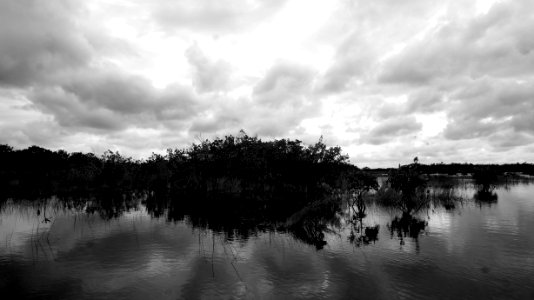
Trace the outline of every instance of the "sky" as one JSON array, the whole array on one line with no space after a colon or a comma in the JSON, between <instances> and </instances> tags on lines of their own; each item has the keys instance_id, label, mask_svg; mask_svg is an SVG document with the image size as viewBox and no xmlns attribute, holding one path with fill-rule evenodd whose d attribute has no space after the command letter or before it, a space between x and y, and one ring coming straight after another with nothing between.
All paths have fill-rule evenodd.
<instances>
[{"instance_id":1,"label":"sky","mask_svg":"<svg viewBox=\"0 0 534 300\"><path fill-rule=\"evenodd\" d=\"M136 158L148 157L152 152L164 153L166 148L183 148L195 142L245 131L264 140L284 138L298 139L307 144L316 143L321 135L328 146L340 145L357 166L388 167L410 162L416 155L421 163L457 162L492 163L534 162L534 0L445 1L421 0L331 0L198 0L194 1L104 0L74 1L0 0L0 143L20 148L36 145L50 149L102 153L108 149Z\"/></svg>"}]
</instances>

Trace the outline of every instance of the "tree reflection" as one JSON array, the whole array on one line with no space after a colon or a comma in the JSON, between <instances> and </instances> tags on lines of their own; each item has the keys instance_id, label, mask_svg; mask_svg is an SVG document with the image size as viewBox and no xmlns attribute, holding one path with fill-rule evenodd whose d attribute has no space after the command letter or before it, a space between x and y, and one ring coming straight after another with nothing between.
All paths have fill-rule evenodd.
<instances>
[{"instance_id":1,"label":"tree reflection","mask_svg":"<svg viewBox=\"0 0 534 300\"><path fill-rule=\"evenodd\" d=\"M457 191L457 187L452 183L447 182L432 188L432 191L428 190L428 193L427 193L432 200L434 207L442 207L448 211L452 211L456 209L457 205L463 203L464 199L462 196L458 195Z\"/></svg>"},{"instance_id":2,"label":"tree reflection","mask_svg":"<svg viewBox=\"0 0 534 300\"><path fill-rule=\"evenodd\" d=\"M473 197L476 203L481 207L482 205L486 205L490 206L498 202L498 197L497 193L492 190L487 190L481 189L483 190L479 190L474 193Z\"/></svg>"},{"instance_id":3,"label":"tree reflection","mask_svg":"<svg viewBox=\"0 0 534 300\"><path fill-rule=\"evenodd\" d=\"M473 179L474 179L477 190L474 195L475 202L481 206L483 204L490 205L496 203L498 199L497 194L493 191L497 188L498 180L497 174L493 170L486 168L479 168L473 175Z\"/></svg>"},{"instance_id":4,"label":"tree reflection","mask_svg":"<svg viewBox=\"0 0 534 300\"><path fill-rule=\"evenodd\" d=\"M168 195L156 193L150 193L143 202L149 214L155 218L163 217L172 222L184 222L193 227L223 234L226 240L244 240L261 232L274 231L287 232L299 240L314 246L319 250L323 248L327 243L325 239L327 233L334 233L334 228L339 227L342 198L340 194L318 195L311 201L309 194L306 198L299 194L284 193L264 199L259 195L245 197L229 194L182 194Z\"/></svg>"},{"instance_id":5,"label":"tree reflection","mask_svg":"<svg viewBox=\"0 0 534 300\"><path fill-rule=\"evenodd\" d=\"M388 224L388 228L391 234L391 239L395 234L400 240L400 244L403 245L405 244L404 238L409 237L417 240L421 232L424 231L427 225L427 222L411 215L411 214L404 212L400 218L397 216Z\"/></svg>"},{"instance_id":6,"label":"tree reflection","mask_svg":"<svg viewBox=\"0 0 534 300\"><path fill-rule=\"evenodd\" d=\"M140 209L140 204L146 195L144 194L111 192L109 193L101 193L94 197L92 197L87 200L84 208L86 213L91 214L98 213L102 219L108 220L120 217L125 213L132 211L136 211Z\"/></svg>"},{"instance_id":7,"label":"tree reflection","mask_svg":"<svg viewBox=\"0 0 534 300\"><path fill-rule=\"evenodd\" d=\"M318 251L328 244L325 240L325 233L335 233L334 228L340 228L340 216L342 199L342 195L333 195L317 201L301 209L288 218L283 227L286 231L291 233L300 240L308 244L314 245Z\"/></svg>"},{"instance_id":8,"label":"tree reflection","mask_svg":"<svg viewBox=\"0 0 534 300\"><path fill-rule=\"evenodd\" d=\"M359 247L363 245L367 245L378 240L379 225L371 226L364 226L363 219L367 216L366 211L367 208L363 198L358 196L355 200L350 203L349 208L349 215L347 220L351 227L349 236L348 237L348 241Z\"/></svg>"}]
</instances>

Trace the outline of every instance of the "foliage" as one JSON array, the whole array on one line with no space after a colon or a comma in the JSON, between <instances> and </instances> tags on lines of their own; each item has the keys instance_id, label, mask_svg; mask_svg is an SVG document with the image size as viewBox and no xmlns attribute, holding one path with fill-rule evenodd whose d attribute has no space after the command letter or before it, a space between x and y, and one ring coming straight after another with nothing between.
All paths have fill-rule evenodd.
<instances>
[{"instance_id":1,"label":"foliage","mask_svg":"<svg viewBox=\"0 0 534 300\"><path fill-rule=\"evenodd\" d=\"M520 163L494 164L453 163L447 164L443 163L423 164L419 164L419 168L422 174L432 175L430 174L455 175L469 176L475 173L478 169L482 168L491 170L499 176L529 175L534 175L534 164L525 162ZM387 168L377 168L368 170L372 173L381 174L386 174L393 169Z\"/></svg>"},{"instance_id":2,"label":"foliage","mask_svg":"<svg viewBox=\"0 0 534 300\"><path fill-rule=\"evenodd\" d=\"M420 167L417 156L413 164L401 166L397 169L391 170L388 176L387 187L393 190L395 192L382 192L378 197L384 197L384 195L389 195L389 198L381 198L382 201L387 200L389 205L399 208L408 213L415 212L419 210L423 207L428 204L428 197L426 197L426 181L421 173Z\"/></svg>"},{"instance_id":3,"label":"foliage","mask_svg":"<svg viewBox=\"0 0 534 300\"><path fill-rule=\"evenodd\" d=\"M307 146L300 141L285 139L266 141L248 135L242 130L236 137L231 135L211 140L204 140L185 149L168 149L166 155L154 154L145 160L135 160L109 150L100 157L90 153L68 153L62 150L52 151L36 146L21 150L15 150L7 145L1 145L0 150L0 185L4 193L13 195L19 193L41 195L92 191L100 189L111 189L129 191L155 190L167 193L218 193L267 194L271 195L288 192L306 194L321 190L339 187L341 174L358 171L356 167L348 163L348 156L343 154L340 147L327 147L321 138L316 144Z\"/></svg>"},{"instance_id":4,"label":"foliage","mask_svg":"<svg viewBox=\"0 0 534 300\"><path fill-rule=\"evenodd\" d=\"M496 171L487 167L480 167L476 169L475 170L473 174L473 179L480 190L485 191L493 190L495 187L494 183L495 184L498 180L498 176Z\"/></svg>"}]
</instances>

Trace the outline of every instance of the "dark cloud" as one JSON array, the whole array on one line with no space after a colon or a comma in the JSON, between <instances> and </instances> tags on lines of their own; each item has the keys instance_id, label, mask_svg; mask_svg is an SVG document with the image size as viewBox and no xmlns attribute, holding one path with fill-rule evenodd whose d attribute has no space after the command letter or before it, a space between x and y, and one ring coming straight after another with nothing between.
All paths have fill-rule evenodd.
<instances>
[{"instance_id":1,"label":"dark cloud","mask_svg":"<svg viewBox=\"0 0 534 300\"><path fill-rule=\"evenodd\" d=\"M242 120L236 116L222 114L217 116L217 118L209 117L204 118L200 117L193 121L194 122L189 130L192 132L203 133L212 133L220 131L228 130L228 128L233 128L234 130L240 126Z\"/></svg>"},{"instance_id":2,"label":"dark cloud","mask_svg":"<svg viewBox=\"0 0 534 300\"><path fill-rule=\"evenodd\" d=\"M444 137L448 139L454 140L465 139L471 139L489 136L499 129L498 124L482 122L478 120L470 119L465 119L461 120L450 120L444 132Z\"/></svg>"},{"instance_id":3,"label":"dark cloud","mask_svg":"<svg viewBox=\"0 0 534 300\"><path fill-rule=\"evenodd\" d=\"M368 42L359 30L346 38L337 49L334 62L325 73L322 79L320 87L321 91L327 93L336 93L345 91L352 80L359 79L364 79L372 69L372 65L376 63L376 53L373 48L372 44Z\"/></svg>"},{"instance_id":4,"label":"dark cloud","mask_svg":"<svg viewBox=\"0 0 534 300\"><path fill-rule=\"evenodd\" d=\"M383 121L373 128L366 134L362 137L361 141L365 143L376 145L383 144L391 141L401 136L405 136L411 134L417 134L422 128L422 124L418 122L414 117L398 117Z\"/></svg>"},{"instance_id":5,"label":"dark cloud","mask_svg":"<svg viewBox=\"0 0 534 300\"><path fill-rule=\"evenodd\" d=\"M534 135L521 132L516 132L512 130L504 130L492 135L489 139L490 144L493 150L498 152L502 152L511 150L527 145L534 143Z\"/></svg>"},{"instance_id":6,"label":"dark cloud","mask_svg":"<svg viewBox=\"0 0 534 300\"><path fill-rule=\"evenodd\" d=\"M444 133L446 138L455 139L468 139L482 137L488 137L499 131L510 129L518 133L522 132L530 134L534 134L534 91L534 81L520 82L516 80L504 79L500 80L487 78L471 82L464 88L452 94L449 111L449 123Z\"/></svg>"},{"instance_id":7,"label":"dark cloud","mask_svg":"<svg viewBox=\"0 0 534 300\"><path fill-rule=\"evenodd\" d=\"M176 120L181 121L189 120L199 115L201 111L205 109L208 103L202 98L197 95L188 87L176 84L167 86L164 90L156 92L156 97L153 101L157 104L152 106L152 108L158 120L165 122Z\"/></svg>"},{"instance_id":8,"label":"dark cloud","mask_svg":"<svg viewBox=\"0 0 534 300\"><path fill-rule=\"evenodd\" d=\"M7 0L0 2L0 85L23 86L43 81L47 81L57 72L64 72L71 69L86 65L90 59L92 51L92 46L90 42L80 29L80 24L76 21L82 12L70 1L63 1L43 2L27 0Z\"/></svg>"},{"instance_id":9,"label":"dark cloud","mask_svg":"<svg viewBox=\"0 0 534 300\"><path fill-rule=\"evenodd\" d=\"M414 117L402 117L394 119L387 120L375 127L371 132L372 135L381 136L390 136L407 134L416 132L421 129L421 124L416 121Z\"/></svg>"},{"instance_id":10,"label":"dark cloud","mask_svg":"<svg viewBox=\"0 0 534 300\"><path fill-rule=\"evenodd\" d=\"M276 64L268 70L264 77L254 86L253 100L260 104L271 106L305 106L309 99L311 92L314 75L313 70L304 66L285 62L281 62Z\"/></svg>"},{"instance_id":11,"label":"dark cloud","mask_svg":"<svg viewBox=\"0 0 534 300\"><path fill-rule=\"evenodd\" d=\"M409 95L408 100L405 107L407 112L415 112L430 113L440 111L442 111L444 107L444 93L438 90L430 88L425 88L415 91Z\"/></svg>"},{"instance_id":12,"label":"dark cloud","mask_svg":"<svg viewBox=\"0 0 534 300\"><path fill-rule=\"evenodd\" d=\"M359 87L362 83L367 84L373 81L379 67L381 57L392 50L397 44L405 42L421 30L429 18L446 5L443 1L426 1L416 0L409 3L387 0L369 1L357 0L343 3L341 7L330 20L329 24L323 34L326 43L331 43L337 39L341 41L335 44L335 54L331 64L324 74L320 84L320 90L325 93L339 93ZM341 33L341 37L332 36Z\"/></svg>"},{"instance_id":13,"label":"dark cloud","mask_svg":"<svg viewBox=\"0 0 534 300\"><path fill-rule=\"evenodd\" d=\"M38 109L45 113L53 116L55 121L60 125L64 127L76 127L109 130L117 130L125 128L125 125L114 115L112 111L103 107L89 107L76 95L64 90L59 87L54 88L47 88L36 90L30 96L31 101L35 104Z\"/></svg>"},{"instance_id":14,"label":"dark cloud","mask_svg":"<svg viewBox=\"0 0 534 300\"><path fill-rule=\"evenodd\" d=\"M118 51L125 55L131 54L126 43L98 31L98 24L87 23L87 11L83 6L75 5L72 1L39 2L23 0L21 1L4 1L0 3L0 85L9 88L20 87L21 91L32 104L33 109L52 117L60 128L54 127L52 122L42 120L50 130L43 132L44 128L35 128L29 123L24 126L24 130L19 130L17 140L24 140L43 145L50 145L44 138L53 139L82 132L99 132L103 134L132 127L160 126L156 121L180 117L184 118L194 116L193 108L197 105L194 97L179 89L171 87L162 91L155 89L146 78L127 74L127 70L121 69L109 63L102 63L105 56Z\"/></svg>"},{"instance_id":15,"label":"dark cloud","mask_svg":"<svg viewBox=\"0 0 534 300\"><path fill-rule=\"evenodd\" d=\"M146 79L136 76L125 75L120 73L107 70L103 71L97 70L85 70L61 85L68 92L76 96L89 106L94 107L99 107L123 114L131 114L138 113L149 110L162 104L155 101L157 93Z\"/></svg>"},{"instance_id":16,"label":"dark cloud","mask_svg":"<svg viewBox=\"0 0 534 300\"><path fill-rule=\"evenodd\" d=\"M408 46L398 54L386 61L378 78L381 83L396 83L412 85L430 84L439 79L447 80L451 77L468 76L476 79L483 76L500 77L514 77L532 73L534 65L534 40L531 36L523 33L534 28L533 7L532 1L507 1L493 5L488 13L469 20L454 18L447 24L437 28L418 42Z\"/></svg>"},{"instance_id":17,"label":"dark cloud","mask_svg":"<svg viewBox=\"0 0 534 300\"><path fill-rule=\"evenodd\" d=\"M28 97L38 110L50 115L62 126L76 128L80 130L97 130L114 131L121 130L131 127L149 127L156 128L170 120L180 120L182 123L195 117L202 107L200 98L196 98L194 94L185 87L174 85L162 90L158 90L151 86L146 79L110 71L92 70L90 72L76 73L64 83L57 83L55 87L34 88ZM173 126L171 122L168 126Z\"/></svg>"},{"instance_id":18,"label":"dark cloud","mask_svg":"<svg viewBox=\"0 0 534 300\"><path fill-rule=\"evenodd\" d=\"M406 113L426 113L445 112L447 116L447 124L441 137L456 142L467 141L497 152L512 151L516 148L531 144L534 131L534 101L534 85L532 81L534 62L534 39L524 32L534 27L534 4L530 1L502 1L493 5L487 13L473 16L453 7L449 10L446 21L441 23L417 41L409 44L397 54L385 61L377 78L380 85L395 86L408 93L408 101L403 105ZM466 145L457 145L465 150L470 148ZM442 155L452 157L449 152ZM486 158L494 157L489 154Z\"/></svg>"},{"instance_id":19,"label":"dark cloud","mask_svg":"<svg viewBox=\"0 0 534 300\"><path fill-rule=\"evenodd\" d=\"M231 74L231 69L228 63L220 60L216 61L213 61L206 57L197 44L194 44L186 50L185 55L189 62L194 67L193 78L193 82L198 92L203 92L218 91L227 87L229 82L229 78Z\"/></svg>"}]
</instances>

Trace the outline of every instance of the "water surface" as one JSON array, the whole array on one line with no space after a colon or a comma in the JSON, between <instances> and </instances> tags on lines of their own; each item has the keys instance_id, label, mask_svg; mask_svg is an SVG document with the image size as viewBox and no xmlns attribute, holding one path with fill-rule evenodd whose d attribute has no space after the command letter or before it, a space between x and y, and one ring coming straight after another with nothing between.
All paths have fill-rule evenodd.
<instances>
[{"instance_id":1,"label":"water surface","mask_svg":"<svg viewBox=\"0 0 534 300\"><path fill-rule=\"evenodd\" d=\"M325 218L316 232L286 230L277 225L231 228L219 225L213 219L187 215L170 206L159 207L140 197L103 205L96 199L82 199L66 201L54 198L37 201L7 201L2 204L0 212L0 290L13 298L94 299L176 299L245 298L302 299L331 298L376 299L534 299L534 185L520 184L496 189L493 197L479 197L472 188L457 186L455 193L463 199L447 206L435 203L415 214L408 215L394 209L367 203L364 214L357 218L356 211L346 206L333 217Z\"/></svg>"}]
</instances>

